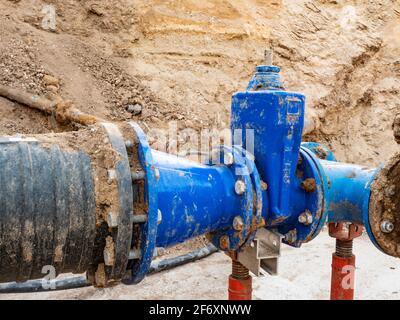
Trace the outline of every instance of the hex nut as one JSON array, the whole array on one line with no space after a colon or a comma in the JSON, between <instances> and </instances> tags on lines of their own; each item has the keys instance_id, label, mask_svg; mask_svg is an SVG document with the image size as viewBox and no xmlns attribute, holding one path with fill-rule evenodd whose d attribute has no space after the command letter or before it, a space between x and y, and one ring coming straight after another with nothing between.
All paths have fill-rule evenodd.
<instances>
[{"instance_id":1,"label":"hex nut","mask_svg":"<svg viewBox=\"0 0 400 320\"><path fill-rule=\"evenodd\" d=\"M312 213L308 210L306 210L306 211L300 214L298 218L299 223L300 223L304 225L308 225L312 224L313 220L313 218Z\"/></svg>"},{"instance_id":2,"label":"hex nut","mask_svg":"<svg viewBox=\"0 0 400 320\"><path fill-rule=\"evenodd\" d=\"M238 231L242 231L244 226L244 224L242 218L240 216L236 216L233 221L233 226L234 230Z\"/></svg>"},{"instance_id":3,"label":"hex nut","mask_svg":"<svg viewBox=\"0 0 400 320\"><path fill-rule=\"evenodd\" d=\"M297 231L296 229L292 229L294 230L290 230L285 236L285 239L287 243L291 244L295 242L296 242L297 238Z\"/></svg>"},{"instance_id":4,"label":"hex nut","mask_svg":"<svg viewBox=\"0 0 400 320\"><path fill-rule=\"evenodd\" d=\"M235 191L237 195L241 195L245 193L246 189L246 187L245 183L241 180L237 180L235 184Z\"/></svg>"},{"instance_id":5,"label":"hex nut","mask_svg":"<svg viewBox=\"0 0 400 320\"><path fill-rule=\"evenodd\" d=\"M315 179L311 178L307 178L301 183L301 187L307 192L310 193L316 191L317 186L316 183Z\"/></svg>"},{"instance_id":6,"label":"hex nut","mask_svg":"<svg viewBox=\"0 0 400 320\"><path fill-rule=\"evenodd\" d=\"M394 228L394 224L391 222L387 220L383 220L381 223L380 228L383 233L389 233L393 232Z\"/></svg>"},{"instance_id":7,"label":"hex nut","mask_svg":"<svg viewBox=\"0 0 400 320\"><path fill-rule=\"evenodd\" d=\"M220 248L223 250L227 250L229 247L229 237L226 235L225 235L221 237L219 243L220 241Z\"/></svg>"},{"instance_id":8,"label":"hex nut","mask_svg":"<svg viewBox=\"0 0 400 320\"><path fill-rule=\"evenodd\" d=\"M234 158L232 153L228 152L226 153L224 153L224 164L228 166L231 166L234 162Z\"/></svg>"}]
</instances>

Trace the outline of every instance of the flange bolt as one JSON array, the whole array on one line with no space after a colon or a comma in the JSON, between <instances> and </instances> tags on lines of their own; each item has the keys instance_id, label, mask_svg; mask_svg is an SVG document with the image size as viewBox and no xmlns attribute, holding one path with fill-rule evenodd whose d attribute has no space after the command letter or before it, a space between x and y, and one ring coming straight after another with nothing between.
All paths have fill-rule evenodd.
<instances>
[{"instance_id":1,"label":"flange bolt","mask_svg":"<svg viewBox=\"0 0 400 320\"><path fill-rule=\"evenodd\" d=\"M237 195L241 195L245 193L246 189L246 185L245 184L242 180L238 180L237 182L236 180L235 187L235 191Z\"/></svg>"},{"instance_id":2,"label":"flange bolt","mask_svg":"<svg viewBox=\"0 0 400 320\"><path fill-rule=\"evenodd\" d=\"M240 216L236 216L233 221L233 226L234 230L238 231L242 231L243 229L244 224L242 218Z\"/></svg>"},{"instance_id":3,"label":"flange bolt","mask_svg":"<svg viewBox=\"0 0 400 320\"><path fill-rule=\"evenodd\" d=\"M387 220L383 220L381 223L380 228L383 233L391 233L394 229L394 224L391 222Z\"/></svg>"},{"instance_id":4,"label":"flange bolt","mask_svg":"<svg viewBox=\"0 0 400 320\"><path fill-rule=\"evenodd\" d=\"M220 247L222 250L226 250L229 249L229 237L225 235L221 237L219 243L220 241Z\"/></svg>"},{"instance_id":5,"label":"flange bolt","mask_svg":"<svg viewBox=\"0 0 400 320\"><path fill-rule=\"evenodd\" d=\"M224 164L228 166L231 166L234 162L234 157L232 153L226 152L228 153L224 153Z\"/></svg>"},{"instance_id":6,"label":"flange bolt","mask_svg":"<svg viewBox=\"0 0 400 320\"><path fill-rule=\"evenodd\" d=\"M298 219L299 223L306 225L310 225L313 221L313 217L310 211L308 210L306 210L306 211L299 215Z\"/></svg>"},{"instance_id":7,"label":"flange bolt","mask_svg":"<svg viewBox=\"0 0 400 320\"><path fill-rule=\"evenodd\" d=\"M290 230L287 234L286 233L284 238L287 243L292 244L297 241L297 231L296 229L292 229L294 230Z\"/></svg>"}]
</instances>

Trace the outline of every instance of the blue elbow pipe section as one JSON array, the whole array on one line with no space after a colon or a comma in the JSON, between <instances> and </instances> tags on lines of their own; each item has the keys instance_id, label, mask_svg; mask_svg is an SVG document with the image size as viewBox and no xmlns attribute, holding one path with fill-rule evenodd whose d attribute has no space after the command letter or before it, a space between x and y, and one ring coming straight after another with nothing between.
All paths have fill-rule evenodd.
<instances>
[{"instance_id":1,"label":"blue elbow pipe section","mask_svg":"<svg viewBox=\"0 0 400 320\"><path fill-rule=\"evenodd\" d=\"M158 196L158 205L162 218L158 226L156 246L170 246L182 242L187 239L229 226L232 222L236 208L240 207L239 198L234 191L234 186L236 179L232 171L227 166L212 166L200 164L175 156L152 150L154 165L158 168L160 177L157 182Z\"/></svg>"}]
</instances>

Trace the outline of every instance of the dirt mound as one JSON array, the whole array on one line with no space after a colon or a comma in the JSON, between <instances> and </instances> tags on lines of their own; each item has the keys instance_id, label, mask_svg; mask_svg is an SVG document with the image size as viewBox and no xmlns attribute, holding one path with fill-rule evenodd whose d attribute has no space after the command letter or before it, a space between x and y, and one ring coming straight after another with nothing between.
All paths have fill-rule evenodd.
<instances>
[{"instance_id":1,"label":"dirt mound","mask_svg":"<svg viewBox=\"0 0 400 320\"><path fill-rule=\"evenodd\" d=\"M394 135L396 142L400 144L400 112L395 118L393 125L393 127Z\"/></svg>"},{"instance_id":2,"label":"dirt mound","mask_svg":"<svg viewBox=\"0 0 400 320\"><path fill-rule=\"evenodd\" d=\"M77 107L84 111L104 118L111 121L122 121L128 119L134 119L140 122L153 123L155 119L176 118L180 113L177 107L161 100L135 77L127 72L124 63L118 62L115 55L109 55L99 47L99 41L86 40L98 29L102 32L116 32L112 35L118 40L118 30L124 30L126 26L124 13L115 13L121 18L108 20L118 8L122 7L121 3L110 12L111 5L98 5L93 2L85 2L76 6L65 4L61 1L45 2L38 1L35 6L29 5L23 1L1 3L0 30L0 84L23 89L33 94L42 95L50 99L62 98L66 100L72 100ZM13 117L11 110L23 108L1 99L1 110L10 115L1 120L1 134L12 134L24 127L21 133L34 132L63 131L53 119L45 117L40 119L41 114L26 110L32 116L25 121L15 113ZM46 13L45 9L50 6L56 7L57 29L48 29L43 23ZM134 115L126 109L131 105L137 105L138 110ZM61 17L76 17L74 24L69 24L70 20ZM42 124L38 126L29 122L35 118ZM83 19L81 24L77 23L80 14L89 18ZM104 15L99 12L103 6L105 11Z\"/></svg>"},{"instance_id":3,"label":"dirt mound","mask_svg":"<svg viewBox=\"0 0 400 320\"><path fill-rule=\"evenodd\" d=\"M301 1L293 2L252 0L248 1L217 0L168 2L157 0L148 1L114 0L100 3L96 1L22 0L1 2L0 31L1 38L0 82L25 88L33 92L52 96L59 95L64 99L71 100L80 109L111 121L120 121L131 118L139 121L146 131L154 127L165 128L170 120L179 120L179 127L204 128L211 127L228 128L231 93L244 88L256 65L261 63L265 47L273 46L275 51L275 64L281 66L286 87L291 90L304 92L307 97L307 112L317 120L316 129L306 138L324 142L332 148L339 160L375 165L387 159L395 150L391 127L394 116L400 108L399 88L400 84L400 3L390 0L360 4L355 1ZM10 133L6 125L17 128L35 126L17 116L1 121L2 133ZM37 120L43 123L42 131L59 129L47 118ZM59 85L53 86L42 82L46 74L58 79ZM142 112L132 114L126 111L127 106L137 104L142 107Z\"/></svg>"}]
</instances>

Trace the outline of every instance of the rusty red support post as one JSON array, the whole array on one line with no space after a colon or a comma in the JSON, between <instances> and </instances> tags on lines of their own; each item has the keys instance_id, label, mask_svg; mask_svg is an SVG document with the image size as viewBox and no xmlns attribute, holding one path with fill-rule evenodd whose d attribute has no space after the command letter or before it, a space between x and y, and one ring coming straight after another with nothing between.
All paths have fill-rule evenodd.
<instances>
[{"instance_id":1,"label":"rusty red support post","mask_svg":"<svg viewBox=\"0 0 400 320\"><path fill-rule=\"evenodd\" d=\"M340 240L336 240L336 245L337 249L335 253L332 254L332 266L331 287L331 291L330 300L354 300L354 295L355 257L350 251L348 255L342 256L338 254L340 254L338 248L343 245ZM352 240L348 242L347 246L352 246Z\"/></svg>"},{"instance_id":2,"label":"rusty red support post","mask_svg":"<svg viewBox=\"0 0 400 320\"><path fill-rule=\"evenodd\" d=\"M249 273L249 270L236 260L232 259L232 273L229 278L228 299L231 300L252 300L252 278Z\"/></svg>"},{"instance_id":3,"label":"rusty red support post","mask_svg":"<svg viewBox=\"0 0 400 320\"><path fill-rule=\"evenodd\" d=\"M348 224L342 222L338 223L329 223L329 232L330 236L336 238L336 250L332 257L332 268L331 285L330 300L354 300L355 268L355 256L352 251L353 247L353 239L361 235L363 229L362 225L354 224Z\"/></svg>"}]
</instances>

